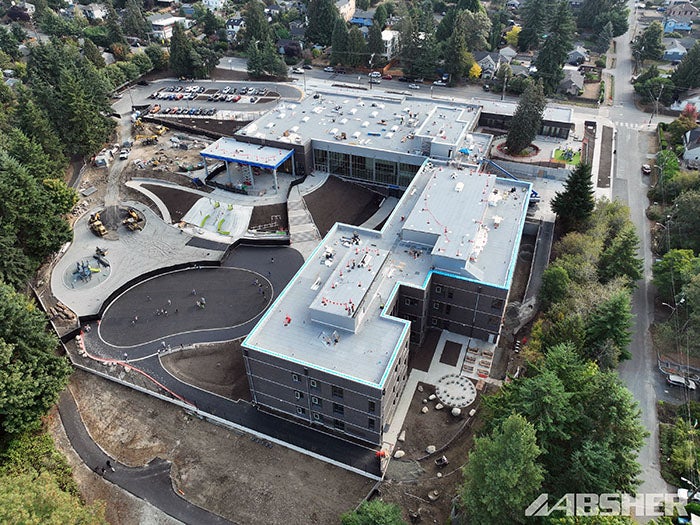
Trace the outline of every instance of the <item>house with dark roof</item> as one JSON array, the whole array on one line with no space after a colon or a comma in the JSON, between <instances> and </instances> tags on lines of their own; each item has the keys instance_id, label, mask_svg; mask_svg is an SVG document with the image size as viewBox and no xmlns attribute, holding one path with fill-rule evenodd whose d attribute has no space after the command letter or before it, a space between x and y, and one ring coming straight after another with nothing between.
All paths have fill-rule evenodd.
<instances>
[{"instance_id":1,"label":"house with dark roof","mask_svg":"<svg viewBox=\"0 0 700 525\"><path fill-rule=\"evenodd\" d=\"M517 51L511 46L506 46L506 47L499 49L498 53L501 55L502 61L509 63L518 55Z\"/></svg>"},{"instance_id":2,"label":"house with dark roof","mask_svg":"<svg viewBox=\"0 0 700 525\"><path fill-rule=\"evenodd\" d=\"M362 27L369 27L373 25L373 19L375 14L375 10L366 10L368 11L360 10L356 10L351 19L350 18L350 23L357 26Z\"/></svg>"},{"instance_id":3,"label":"house with dark roof","mask_svg":"<svg viewBox=\"0 0 700 525\"><path fill-rule=\"evenodd\" d=\"M473 54L475 62L481 67L482 72L481 77L485 79L489 79L493 77L502 61L501 55L497 52L475 51Z\"/></svg>"},{"instance_id":4,"label":"house with dark roof","mask_svg":"<svg viewBox=\"0 0 700 525\"><path fill-rule=\"evenodd\" d=\"M676 39L672 39L663 39L663 43L665 48L663 56L663 60L674 62L680 61L687 53L687 49Z\"/></svg>"},{"instance_id":5,"label":"house with dark roof","mask_svg":"<svg viewBox=\"0 0 700 525\"><path fill-rule=\"evenodd\" d=\"M584 91L584 77L578 70L566 69L564 72L564 79L559 83L558 92L570 96L579 96Z\"/></svg>"},{"instance_id":6,"label":"house with dark roof","mask_svg":"<svg viewBox=\"0 0 700 525\"><path fill-rule=\"evenodd\" d=\"M589 60L589 56L588 51L583 46L577 45L574 49L569 52L567 56L567 63L574 65L580 65Z\"/></svg>"}]
</instances>

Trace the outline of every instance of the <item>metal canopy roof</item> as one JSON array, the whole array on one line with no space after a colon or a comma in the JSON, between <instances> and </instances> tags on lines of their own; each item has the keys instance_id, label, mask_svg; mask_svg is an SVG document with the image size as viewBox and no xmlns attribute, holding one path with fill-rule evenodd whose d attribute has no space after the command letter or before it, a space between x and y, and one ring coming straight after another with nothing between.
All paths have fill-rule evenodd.
<instances>
[{"instance_id":1,"label":"metal canopy roof","mask_svg":"<svg viewBox=\"0 0 700 525\"><path fill-rule=\"evenodd\" d=\"M200 152L204 158L209 158L269 169L276 169L289 158L293 155L294 151L248 143L239 142L231 138L222 137Z\"/></svg>"}]
</instances>

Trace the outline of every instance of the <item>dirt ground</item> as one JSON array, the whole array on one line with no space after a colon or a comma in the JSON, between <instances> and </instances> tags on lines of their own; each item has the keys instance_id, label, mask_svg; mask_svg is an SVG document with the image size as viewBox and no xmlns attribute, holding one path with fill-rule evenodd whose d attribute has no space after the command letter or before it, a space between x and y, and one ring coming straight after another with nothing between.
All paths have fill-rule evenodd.
<instances>
[{"instance_id":1,"label":"dirt ground","mask_svg":"<svg viewBox=\"0 0 700 525\"><path fill-rule=\"evenodd\" d=\"M336 177L330 176L324 184L318 189L304 197L308 209L312 216L320 234L324 236L337 221L353 225L360 225L372 216L377 210L383 198L381 194L373 192L355 184L345 182Z\"/></svg>"},{"instance_id":2,"label":"dirt ground","mask_svg":"<svg viewBox=\"0 0 700 525\"><path fill-rule=\"evenodd\" d=\"M371 480L279 446L269 449L251 440L248 435L236 433L190 416L177 407L82 371L75 371L70 386L88 430L98 444L121 463L133 466L144 465L157 456L172 462L173 487L184 492L186 499L237 523L254 524L322 524L337 523L340 514L355 507L366 495L374 484ZM103 499L107 501L107 516L112 524L169 523L158 510L145 508L144 503L99 479L74 456L76 477L88 499ZM61 425L53 425L53 433L62 449L69 448L61 433Z\"/></svg>"}]
</instances>

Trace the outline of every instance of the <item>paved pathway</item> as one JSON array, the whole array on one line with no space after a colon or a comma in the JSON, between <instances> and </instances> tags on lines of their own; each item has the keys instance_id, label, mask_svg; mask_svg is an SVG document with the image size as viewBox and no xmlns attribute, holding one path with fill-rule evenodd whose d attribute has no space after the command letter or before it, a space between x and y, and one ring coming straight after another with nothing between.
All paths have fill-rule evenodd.
<instances>
[{"instance_id":1,"label":"paved pathway","mask_svg":"<svg viewBox=\"0 0 700 525\"><path fill-rule=\"evenodd\" d=\"M64 428L74 449L85 463L93 470L99 473L105 467L104 478L153 505L172 517L185 523L227 524L231 522L217 515L192 504L176 493L172 485L170 473L171 464L157 457L144 467L128 467L119 463L104 453L92 439L83 423L71 392L68 388L61 395L59 403L59 411ZM105 465L109 459L116 471L113 472Z\"/></svg>"}]
</instances>

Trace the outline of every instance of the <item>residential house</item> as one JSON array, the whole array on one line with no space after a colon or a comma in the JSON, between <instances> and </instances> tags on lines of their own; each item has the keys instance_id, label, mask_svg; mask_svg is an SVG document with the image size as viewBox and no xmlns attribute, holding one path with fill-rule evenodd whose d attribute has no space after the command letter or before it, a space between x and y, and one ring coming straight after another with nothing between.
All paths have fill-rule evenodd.
<instances>
[{"instance_id":1,"label":"residential house","mask_svg":"<svg viewBox=\"0 0 700 525\"><path fill-rule=\"evenodd\" d=\"M335 5L338 10L340 15L346 22L350 21L354 14L356 10L356 5L355 0L336 0Z\"/></svg>"},{"instance_id":2,"label":"residential house","mask_svg":"<svg viewBox=\"0 0 700 525\"><path fill-rule=\"evenodd\" d=\"M506 46L498 51L501 56L501 61L509 63L516 57L518 53L514 48L510 46Z\"/></svg>"},{"instance_id":3,"label":"residential house","mask_svg":"<svg viewBox=\"0 0 700 525\"><path fill-rule=\"evenodd\" d=\"M676 111L681 111L689 104L700 110L700 88L695 88L697 89L692 89L682 94L682 98L675 102L669 108Z\"/></svg>"},{"instance_id":4,"label":"residential house","mask_svg":"<svg viewBox=\"0 0 700 525\"><path fill-rule=\"evenodd\" d=\"M366 11L360 10L356 10L350 21L351 24L356 25L360 27L368 27L372 26L373 22L373 18L376 10L370 10Z\"/></svg>"},{"instance_id":5,"label":"residential house","mask_svg":"<svg viewBox=\"0 0 700 525\"><path fill-rule=\"evenodd\" d=\"M305 37L305 32L306 26L304 22L298 21L294 21L289 23L289 29L292 39L303 41Z\"/></svg>"},{"instance_id":6,"label":"residential house","mask_svg":"<svg viewBox=\"0 0 700 525\"><path fill-rule=\"evenodd\" d=\"M31 16L33 16L36 10L35 5L30 3L24 2L20 2L19 5L25 12Z\"/></svg>"},{"instance_id":7,"label":"residential house","mask_svg":"<svg viewBox=\"0 0 700 525\"><path fill-rule=\"evenodd\" d=\"M104 20L107 16L107 9L101 4L92 3L83 7L82 4L80 7L85 18L91 21L99 21Z\"/></svg>"},{"instance_id":8,"label":"residential house","mask_svg":"<svg viewBox=\"0 0 700 525\"><path fill-rule=\"evenodd\" d=\"M589 55L587 50L583 46L577 45L574 49L569 52L567 56L567 63L574 65L580 65L589 60Z\"/></svg>"},{"instance_id":9,"label":"residential house","mask_svg":"<svg viewBox=\"0 0 700 525\"><path fill-rule=\"evenodd\" d=\"M665 13L663 24L665 33L681 31L691 31L693 20L697 18L700 10L689 2L684 1L675 3L669 6Z\"/></svg>"},{"instance_id":10,"label":"residential house","mask_svg":"<svg viewBox=\"0 0 700 525\"><path fill-rule=\"evenodd\" d=\"M209 10L212 11L216 11L220 10L224 7L225 1L226 0L202 0L202 4Z\"/></svg>"},{"instance_id":11,"label":"residential house","mask_svg":"<svg viewBox=\"0 0 700 525\"><path fill-rule=\"evenodd\" d=\"M400 47L400 32L393 30L384 30L381 34L384 46L384 50L383 55L387 60L391 60L398 55Z\"/></svg>"},{"instance_id":12,"label":"residential house","mask_svg":"<svg viewBox=\"0 0 700 525\"><path fill-rule=\"evenodd\" d=\"M195 13L195 10L192 4L182 4L180 7L180 14L186 17L193 17Z\"/></svg>"},{"instance_id":13,"label":"residential house","mask_svg":"<svg viewBox=\"0 0 700 525\"><path fill-rule=\"evenodd\" d=\"M684 147L683 160L693 165L697 165L700 160L700 128L696 128L689 131L684 135Z\"/></svg>"},{"instance_id":14,"label":"residential house","mask_svg":"<svg viewBox=\"0 0 700 525\"><path fill-rule=\"evenodd\" d=\"M182 24L188 30L194 22L183 17L176 17L169 14L158 14L147 17L147 21L151 24L152 35L157 39L162 40L169 40L172 36L174 25L178 23Z\"/></svg>"},{"instance_id":15,"label":"residential house","mask_svg":"<svg viewBox=\"0 0 700 525\"><path fill-rule=\"evenodd\" d=\"M227 36L228 42L235 42L238 38L240 31L245 28L245 20L242 18L232 18L227 20L225 25Z\"/></svg>"},{"instance_id":16,"label":"residential house","mask_svg":"<svg viewBox=\"0 0 700 525\"><path fill-rule=\"evenodd\" d=\"M584 87L584 76L579 71L571 69L564 69L564 79L559 83L558 92L570 96L578 96L583 93Z\"/></svg>"},{"instance_id":17,"label":"residential house","mask_svg":"<svg viewBox=\"0 0 700 525\"><path fill-rule=\"evenodd\" d=\"M506 8L514 10L516 10L520 7L520 3L521 4L519 0L509 0L506 4Z\"/></svg>"},{"instance_id":18,"label":"residential house","mask_svg":"<svg viewBox=\"0 0 700 525\"><path fill-rule=\"evenodd\" d=\"M663 56L663 60L674 62L679 62L687 53L687 49L676 39L663 39L663 43L665 48Z\"/></svg>"},{"instance_id":19,"label":"residential house","mask_svg":"<svg viewBox=\"0 0 700 525\"><path fill-rule=\"evenodd\" d=\"M286 56L296 57L300 57L302 52L303 47L301 42L297 40L291 39L278 39L276 43L277 48L279 53Z\"/></svg>"},{"instance_id":20,"label":"residential house","mask_svg":"<svg viewBox=\"0 0 700 525\"><path fill-rule=\"evenodd\" d=\"M511 68L513 77L530 78L530 70L529 66L521 65L511 65Z\"/></svg>"},{"instance_id":21,"label":"residential house","mask_svg":"<svg viewBox=\"0 0 700 525\"><path fill-rule=\"evenodd\" d=\"M473 54L475 62L480 66L482 71L481 78L488 79L492 78L495 74L502 61L501 55L497 52L475 51Z\"/></svg>"}]
</instances>

